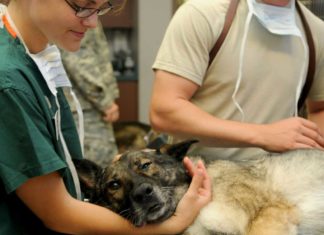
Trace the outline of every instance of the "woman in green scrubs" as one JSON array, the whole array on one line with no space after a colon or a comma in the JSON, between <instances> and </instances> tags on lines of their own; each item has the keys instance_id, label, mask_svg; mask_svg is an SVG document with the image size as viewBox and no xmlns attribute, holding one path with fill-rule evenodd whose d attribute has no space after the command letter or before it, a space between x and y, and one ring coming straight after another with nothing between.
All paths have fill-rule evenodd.
<instances>
[{"instance_id":1,"label":"woman in green scrubs","mask_svg":"<svg viewBox=\"0 0 324 235\"><path fill-rule=\"evenodd\" d=\"M78 50L82 39L87 29L96 27L98 15L105 13L112 8L110 2L98 0L11 0L7 9L0 4L0 178L0 235L73 234L176 234L186 228L193 220L201 208L209 202L211 197L210 181L202 164L195 167L188 159L185 164L193 176L191 187L181 201L175 213L170 219L160 224L146 226L142 228L135 228L126 220L109 210L80 200L80 190L75 171L71 158L82 158L82 149L76 127L62 90L71 86L62 65L57 47L70 51Z\"/></svg>"}]
</instances>

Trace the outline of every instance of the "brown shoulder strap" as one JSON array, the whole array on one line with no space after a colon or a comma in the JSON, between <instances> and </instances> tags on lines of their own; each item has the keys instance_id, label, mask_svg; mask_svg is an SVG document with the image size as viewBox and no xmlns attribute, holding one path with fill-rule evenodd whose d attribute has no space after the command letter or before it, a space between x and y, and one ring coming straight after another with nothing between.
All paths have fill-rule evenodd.
<instances>
[{"instance_id":1,"label":"brown shoulder strap","mask_svg":"<svg viewBox=\"0 0 324 235\"><path fill-rule=\"evenodd\" d=\"M210 66L212 62L219 50L225 39L232 24L233 20L235 16L239 1L240 0L231 0L228 10L226 14L224 25L222 31L215 44L212 50L210 51L209 56L209 62L208 67Z\"/></svg>"},{"instance_id":2,"label":"brown shoulder strap","mask_svg":"<svg viewBox=\"0 0 324 235\"><path fill-rule=\"evenodd\" d=\"M302 92L298 101L298 109L300 110L303 106L305 102L311 87L314 77L316 66L316 55L314 43L312 35L310 28L302 11L299 2L296 0L296 4L297 10L300 16L306 35L309 51L309 59L308 70L306 79Z\"/></svg>"},{"instance_id":3,"label":"brown shoulder strap","mask_svg":"<svg viewBox=\"0 0 324 235\"><path fill-rule=\"evenodd\" d=\"M298 1L296 0L296 6L302 22L304 28L309 49L309 62L307 75L305 83L298 102L298 109L300 110L303 106L306 100L308 94L311 88L315 72L316 64L316 59L315 48L313 39L310 28L302 11ZM218 52L224 41L232 24L238 6L239 0L231 0L226 16L224 26L222 31L209 55L209 60L208 69L211 64L213 60Z\"/></svg>"}]
</instances>

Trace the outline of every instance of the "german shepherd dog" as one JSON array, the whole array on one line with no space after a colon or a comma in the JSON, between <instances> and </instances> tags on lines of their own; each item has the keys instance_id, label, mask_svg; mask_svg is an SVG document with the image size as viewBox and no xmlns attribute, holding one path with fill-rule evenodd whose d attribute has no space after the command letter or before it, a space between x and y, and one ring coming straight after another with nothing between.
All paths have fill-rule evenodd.
<instances>
[{"instance_id":1,"label":"german shepherd dog","mask_svg":"<svg viewBox=\"0 0 324 235\"><path fill-rule=\"evenodd\" d=\"M216 160L206 165L208 173L212 179L213 191L213 200L201 210L200 214L192 225L186 230L184 234L197 235L213 234L253 235L324 235L324 152L319 150L296 150L281 154L271 154L263 156L256 160L236 162L223 160ZM136 226L142 226L148 223L158 223L170 217L174 212L178 202L186 191L190 182L190 178L182 164L182 160L193 141L187 141L156 150L148 150L132 151L124 153L119 160L114 162L104 169L87 160L76 162L76 166L84 193L91 202L107 207L128 219Z\"/></svg>"}]
</instances>

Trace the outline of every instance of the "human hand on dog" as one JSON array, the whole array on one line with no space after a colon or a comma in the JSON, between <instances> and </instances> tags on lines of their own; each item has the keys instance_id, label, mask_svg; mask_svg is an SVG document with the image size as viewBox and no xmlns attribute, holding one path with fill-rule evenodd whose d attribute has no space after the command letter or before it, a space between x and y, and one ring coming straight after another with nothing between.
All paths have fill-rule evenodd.
<instances>
[{"instance_id":1,"label":"human hand on dog","mask_svg":"<svg viewBox=\"0 0 324 235\"><path fill-rule=\"evenodd\" d=\"M282 152L294 149L305 148L313 148L324 149L324 136L323 134L315 123L308 120L301 118L295 117L286 119L280 121L265 125L261 125L256 128L258 134L256 136L256 140L262 148L268 151L277 152Z\"/></svg>"},{"instance_id":2,"label":"human hand on dog","mask_svg":"<svg viewBox=\"0 0 324 235\"><path fill-rule=\"evenodd\" d=\"M184 165L188 171L188 172L192 177L192 181L188 191L187 190L187 194L193 193L198 195L193 195L195 198L196 196L198 200L200 200L202 207L209 203L212 197L212 191L211 180L204 165L202 161L198 161L197 166L195 166L191 160L187 157L185 157L183 161Z\"/></svg>"},{"instance_id":3,"label":"human hand on dog","mask_svg":"<svg viewBox=\"0 0 324 235\"><path fill-rule=\"evenodd\" d=\"M175 212L172 218L177 219L176 225L183 227L181 231L188 227L194 220L199 213L199 211L211 201L212 197L212 190L210 177L208 175L205 167L201 160L199 161L196 166L193 163L188 157L185 157L183 162L189 173L192 177L192 181L188 190L184 196L179 203Z\"/></svg>"}]
</instances>

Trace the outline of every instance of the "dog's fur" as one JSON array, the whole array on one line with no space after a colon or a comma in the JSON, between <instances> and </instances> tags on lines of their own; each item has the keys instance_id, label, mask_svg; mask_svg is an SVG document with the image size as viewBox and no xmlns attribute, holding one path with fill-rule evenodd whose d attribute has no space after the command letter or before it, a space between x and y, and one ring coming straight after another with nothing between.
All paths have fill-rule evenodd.
<instances>
[{"instance_id":1,"label":"dog's fur","mask_svg":"<svg viewBox=\"0 0 324 235\"><path fill-rule=\"evenodd\" d=\"M234 162L222 160L217 160L208 165L208 173L212 179L213 189L213 200L203 209L193 225L186 230L186 234L198 235L217 234L254 235L324 235L324 152L317 150L297 150L282 154L265 156L261 157L257 160L241 162ZM88 161L77 162L76 165L85 194L89 197L90 201L107 207L115 211L131 221L137 226L141 226L147 223L161 222L173 214L177 204L188 188L190 180L182 164L182 160L188 149L194 141L188 141L169 147L164 151L160 150L152 151L139 151L124 153L120 159L104 169Z\"/></svg>"}]
</instances>

